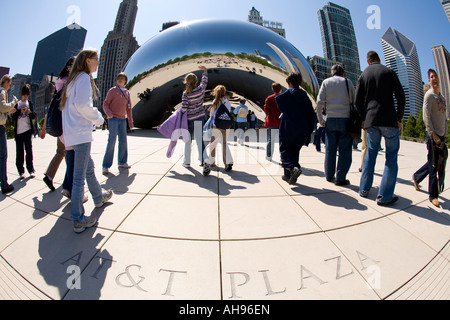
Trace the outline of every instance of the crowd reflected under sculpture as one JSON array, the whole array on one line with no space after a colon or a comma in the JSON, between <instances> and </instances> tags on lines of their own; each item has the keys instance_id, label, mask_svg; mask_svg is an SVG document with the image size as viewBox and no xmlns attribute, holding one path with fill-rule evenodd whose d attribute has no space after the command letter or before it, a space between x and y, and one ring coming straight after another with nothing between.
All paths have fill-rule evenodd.
<instances>
[{"instance_id":1,"label":"crowd reflected under sculpture","mask_svg":"<svg viewBox=\"0 0 450 320\"><path fill-rule=\"evenodd\" d=\"M278 82L286 88L286 76L292 72L300 72L305 80L302 86L312 97L316 97L319 87L313 71L300 51L285 39L272 31L258 25L242 21L209 19L181 23L158 34L145 43L130 59L124 69L130 80L127 87L130 91L132 99L134 123L136 127L146 129L158 126L181 104L182 93L184 89L183 81L186 74L193 72L201 79L201 72L197 67L202 64L208 69L209 79L205 103L208 102L210 90L222 83L235 98L242 97L248 100L253 111L263 120L265 116L261 108L267 96L272 95L271 86L273 82Z\"/></svg>"}]
</instances>

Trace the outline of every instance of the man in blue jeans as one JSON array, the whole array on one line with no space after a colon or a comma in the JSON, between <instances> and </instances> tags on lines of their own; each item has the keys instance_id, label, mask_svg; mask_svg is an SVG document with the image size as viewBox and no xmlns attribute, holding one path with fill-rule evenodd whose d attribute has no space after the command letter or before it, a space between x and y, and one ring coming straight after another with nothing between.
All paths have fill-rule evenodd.
<instances>
[{"instance_id":1,"label":"man in blue jeans","mask_svg":"<svg viewBox=\"0 0 450 320\"><path fill-rule=\"evenodd\" d=\"M405 95L398 77L394 71L382 65L377 52L371 51L367 54L367 61L369 65L358 80L358 84L356 92L356 106L360 114L364 120L364 126L367 131L367 146L368 150L363 163L359 194L363 197L367 197L373 183L374 170L380 145L381 138L385 137L386 149L385 147L386 157L385 167L376 201L378 205L390 205L395 203L399 199L394 194L398 171L398 153L400 146L399 131L404 113L405 105ZM394 94L397 101L397 111L394 102Z\"/></svg>"}]
</instances>

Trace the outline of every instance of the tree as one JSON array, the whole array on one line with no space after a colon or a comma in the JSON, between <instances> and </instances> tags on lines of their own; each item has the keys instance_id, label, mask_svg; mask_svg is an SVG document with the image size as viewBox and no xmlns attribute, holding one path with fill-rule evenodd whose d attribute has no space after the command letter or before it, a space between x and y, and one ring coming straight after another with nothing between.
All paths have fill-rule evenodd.
<instances>
[{"instance_id":1,"label":"tree","mask_svg":"<svg viewBox=\"0 0 450 320\"><path fill-rule=\"evenodd\" d=\"M426 127L423 118L423 109L422 109L419 115L419 119L417 121L415 131L419 138L425 140L426 138Z\"/></svg>"},{"instance_id":2,"label":"tree","mask_svg":"<svg viewBox=\"0 0 450 320\"><path fill-rule=\"evenodd\" d=\"M410 115L405 126L404 125L404 130L403 135L407 137L412 137L417 138L418 136L416 132L416 125L417 121L415 117L412 115Z\"/></svg>"}]
</instances>

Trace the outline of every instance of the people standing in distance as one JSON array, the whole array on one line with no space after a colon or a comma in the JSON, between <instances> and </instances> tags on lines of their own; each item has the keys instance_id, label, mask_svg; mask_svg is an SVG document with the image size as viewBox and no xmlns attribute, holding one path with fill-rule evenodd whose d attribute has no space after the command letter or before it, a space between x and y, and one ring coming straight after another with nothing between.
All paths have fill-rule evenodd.
<instances>
[{"instance_id":1,"label":"people standing in distance","mask_svg":"<svg viewBox=\"0 0 450 320\"><path fill-rule=\"evenodd\" d=\"M108 118L109 139L103 161L103 174L109 174L109 170L112 165L114 155L114 151L117 138L118 138L118 168L129 169L128 160L127 131L127 122L130 130L134 127L132 115L130 92L124 87L128 81L127 75L125 73L121 73L116 77L117 86L110 89L103 104L103 109Z\"/></svg>"}]
</instances>

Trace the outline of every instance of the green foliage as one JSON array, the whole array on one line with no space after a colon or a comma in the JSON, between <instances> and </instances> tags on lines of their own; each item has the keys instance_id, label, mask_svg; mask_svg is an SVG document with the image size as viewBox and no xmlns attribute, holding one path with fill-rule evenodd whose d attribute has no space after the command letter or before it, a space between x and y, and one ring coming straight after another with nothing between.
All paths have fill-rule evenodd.
<instances>
[{"instance_id":1,"label":"green foliage","mask_svg":"<svg viewBox=\"0 0 450 320\"><path fill-rule=\"evenodd\" d=\"M411 137L416 138L418 137L416 130L416 126L417 122L416 118L412 115L410 115L406 124L404 127L403 135L407 137Z\"/></svg>"}]
</instances>

